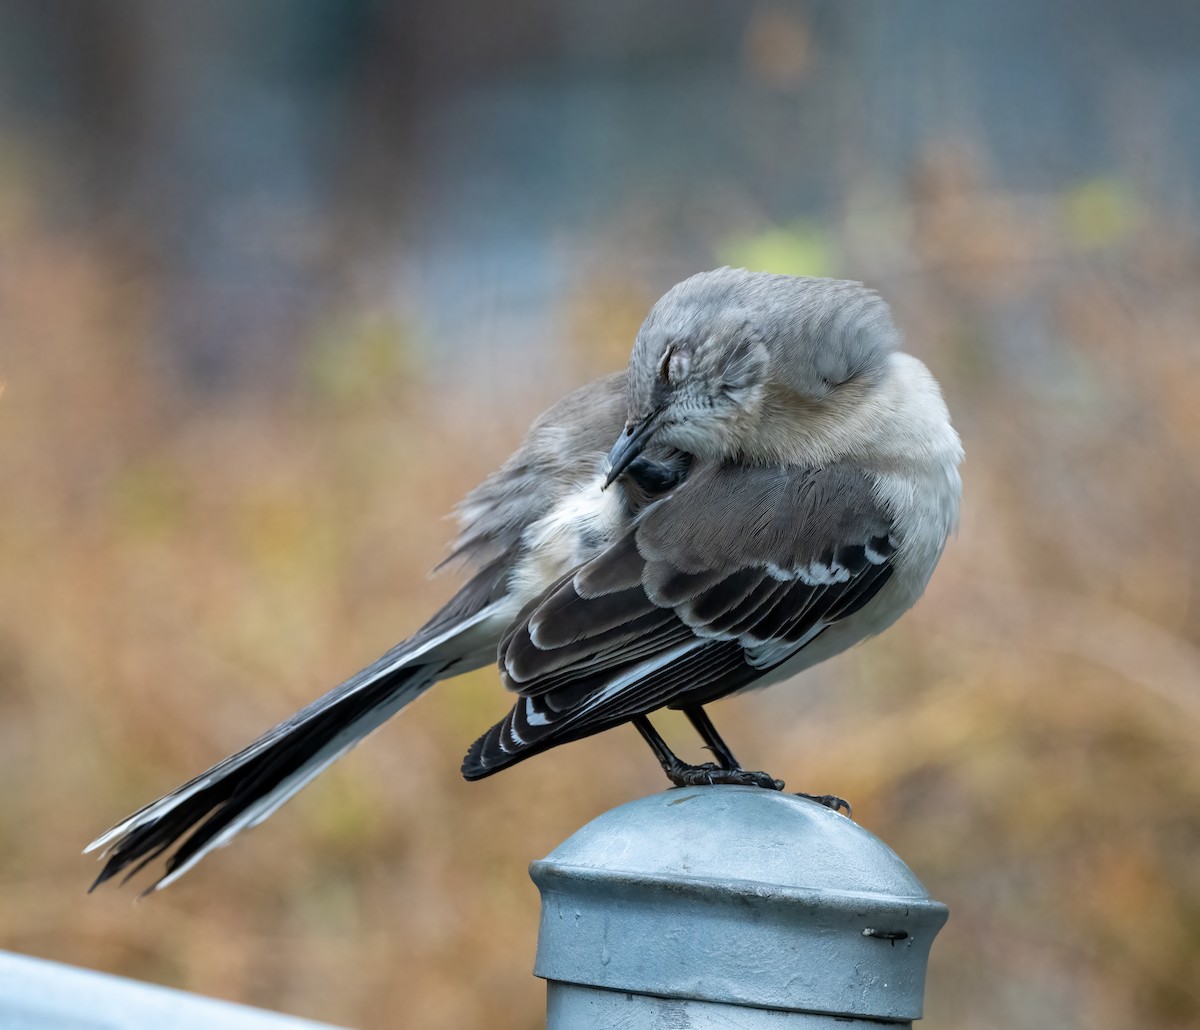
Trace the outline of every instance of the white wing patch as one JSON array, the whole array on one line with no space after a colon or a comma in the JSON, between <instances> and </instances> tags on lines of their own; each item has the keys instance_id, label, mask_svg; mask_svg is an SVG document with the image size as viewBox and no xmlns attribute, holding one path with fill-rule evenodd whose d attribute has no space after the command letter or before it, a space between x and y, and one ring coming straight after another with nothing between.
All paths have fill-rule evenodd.
<instances>
[{"instance_id":1,"label":"white wing patch","mask_svg":"<svg viewBox=\"0 0 1200 1030\"><path fill-rule=\"evenodd\" d=\"M848 582L851 574L847 569L835 561L829 564L816 561L809 564L791 569L785 569L774 563L767 563L766 570L771 577L780 582L787 582L798 580L808 586L828 585L836 583ZM877 556L871 560L877 564L881 563L883 559Z\"/></svg>"},{"instance_id":2,"label":"white wing patch","mask_svg":"<svg viewBox=\"0 0 1200 1030\"><path fill-rule=\"evenodd\" d=\"M697 638L672 650L649 659L611 681L580 707L579 713L584 714L590 712L610 700L627 687L657 670L672 663L703 645L704 641Z\"/></svg>"},{"instance_id":3,"label":"white wing patch","mask_svg":"<svg viewBox=\"0 0 1200 1030\"><path fill-rule=\"evenodd\" d=\"M754 642L749 639L743 644L746 663L756 669L773 667L790 657L808 644L827 628L828 624L823 620L819 620L801 637L793 642L781 640Z\"/></svg>"},{"instance_id":4,"label":"white wing patch","mask_svg":"<svg viewBox=\"0 0 1200 1030\"><path fill-rule=\"evenodd\" d=\"M874 564L879 565L883 564L887 559L887 557L878 553L866 544L864 551L867 560Z\"/></svg>"},{"instance_id":5,"label":"white wing patch","mask_svg":"<svg viewBox=\"0 0 1200 1030\"><path fill-rule=\"evenodd\" d=\"M528 725L533 726L540 726L547 725L549 721L545 714L537 711L534 705L534 699L528 696L525 700L525 718Z\"/></svg>"}]
</instances>

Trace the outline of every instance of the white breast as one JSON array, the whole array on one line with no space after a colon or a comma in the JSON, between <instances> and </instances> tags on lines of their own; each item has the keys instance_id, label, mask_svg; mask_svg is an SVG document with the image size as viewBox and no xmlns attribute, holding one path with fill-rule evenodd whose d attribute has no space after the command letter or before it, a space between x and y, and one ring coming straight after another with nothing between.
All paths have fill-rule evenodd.
<instances>
[{"instance_id":1,"label":"white breast","mask_svg":"<svg viewBox=\"0 0 1200 1030\"><path fill-rule=\"evenodd\" d=\"M854 458L872 478L875 497L894 516L893 533L897 543L894 574L869 604L851 617L830 626L791 659L751 685L752 690L778 682L839 653L890 626L921 597L949 537L957 525L961 486L958 465L964 455L936 382L920 360L899 352L891 357L891 375L871 404L863 407L842 427L844 449L858 451Z\"/></svg>"},{"instance_id":2,"label":"white breast","mask_svg":"<svg viewBox=\"0 0 1200 1030\"><path fill-rule=\"evenodd\" d=\"M525 555L515 568L510 579L510 594L516 595L523 605L575 568L598 555L614 542L630 522L623 492L619 486L602 489L605 476L601 474L576 486L566 494L550 513L527 528L522 539Z\"/></svg>"}]
</instances>

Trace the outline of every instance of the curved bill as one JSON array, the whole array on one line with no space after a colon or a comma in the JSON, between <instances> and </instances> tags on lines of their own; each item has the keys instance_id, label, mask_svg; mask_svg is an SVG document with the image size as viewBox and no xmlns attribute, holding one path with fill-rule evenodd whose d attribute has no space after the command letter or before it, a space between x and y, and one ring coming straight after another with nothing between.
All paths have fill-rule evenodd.
<instances>
[{"instance_id":1,"label":"curved bill","mask_svg":"<svg viewBox=\"0 0 1200 1030\"><path fill-rule=\"evenodd\" d=\"M609 469L602 487L606 488L642 453L657 427L658 412L654 412L640 423L627 423L624 430L608 454L607 461Z\"/></svg>"}]
</instances>

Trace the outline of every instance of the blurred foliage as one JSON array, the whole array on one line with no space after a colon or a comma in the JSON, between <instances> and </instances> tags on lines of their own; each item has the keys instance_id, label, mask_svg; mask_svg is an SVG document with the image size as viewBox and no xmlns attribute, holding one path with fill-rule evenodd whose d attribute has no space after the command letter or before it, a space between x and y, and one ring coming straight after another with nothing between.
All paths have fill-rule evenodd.
<instances>
[{"instance_id":1,"label":"blurred foliage","mask_svg":"<svg viewBox=\"0 0 1200 1030\"><path fill-rule=\"evenodd\" d=\"M0 563L0 946L355 1026L542 1026L543 989L530 975L539 904L525 867L597 812L663 785L657 765L631 730L564 747L478 785L459 780L460 754L507 706L489 669L436 689L281 812L153 900L132 908L130 891L82 894L95 868L77 850L107 824L216 760L372 658L417 624L454 584L425 578L451 531L439 517L507 452L559 384L526 376L527 393L501 402L465 381L431 381L414 355L410 330L384 318L330 310L316 323L297 374L273 391L192 395L159 365L155 328L162 297L154 275L127 261L105 229L63 227L44 210L35 177L0 171ZM953 915L932 953L927 1028L1188 1028L1200 1022L1200 763L1200 538L1194 529L1200 502L1200 257L1193 225L1140 203L1128 183L1092 180L1058 197L998 190L960 149L926 154L906 194L848 205L846 221L747 231L719 257L780 270L861 275L891 299L912 347L940 377L967 448L964 521L923 603L885 636L785 687L719 705L716 717L739 752L800 788L852 798L857 818L900 852ZM633 273L568 284L569 362L580 378L619 366L654 290Z\"/></svg>"},{"instance_id":2,"label":"blurred foliage","mask_svg":"<svg viewBox=\"0 0 1200 1030\"><path fill-rule=\"evenodd\" d=\"M1068 228L1072 238L1082 246L1096 248L1121 244L1135 230L1138 216L1137 205L1129 190L1120 182L1111 178L1099 178L1083 182L1069 192L1065 200L1065 212Z\"/></svg>"},{"instance_id":3,"label":"blurred foliage","mask_svg":"<svg viewBox=\"0 0 1200 1030\"><path fill-rule=\"evenodd\" d=\"M837 257L826 232L804 220L798 220L788 227L773 227L743 238L731 240L723 249L718 258L731 266L798 276L834 277L839 275Z\"/></svg>"}]
</instances>

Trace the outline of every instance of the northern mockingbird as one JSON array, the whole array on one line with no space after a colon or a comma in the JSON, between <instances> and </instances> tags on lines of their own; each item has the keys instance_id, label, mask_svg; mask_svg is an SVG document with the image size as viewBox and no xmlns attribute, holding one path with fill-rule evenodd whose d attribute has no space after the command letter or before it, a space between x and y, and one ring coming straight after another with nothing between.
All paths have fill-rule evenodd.
<instances>
[{"instance_id":1,"label":"northern mockingbird","mask_svg":"<svg viewBox=\"0 0 1200 1030\"><path fill-rule=\"evenodd\" d=\"M778 682L888 627L921 596L958 516L961 448L935 381L920 361L897 350L898 337L885 302L858 283L720 269L687 278L657 301L637 335L628 368L575 391L536 420L518 451L460 504L461 532L448 559L474 568L473 578L422 628L370 666L222 762L124 820L90 845L108 859L93 887L122 872L135 872L179 842L152 890L169 883L243 829L263 821L314 777L434 683L498 660L501 681L517 696L512 711L471 746L461 767L466 779L480 779L549 748L632 721L675 784L748 783L779 789L783 783L741 768L704 713L703 705L747 687ZM646 717L664 706L683 710L713 753L716 763L689 766L671 752Z\"/></svg>"}]
</instances>

